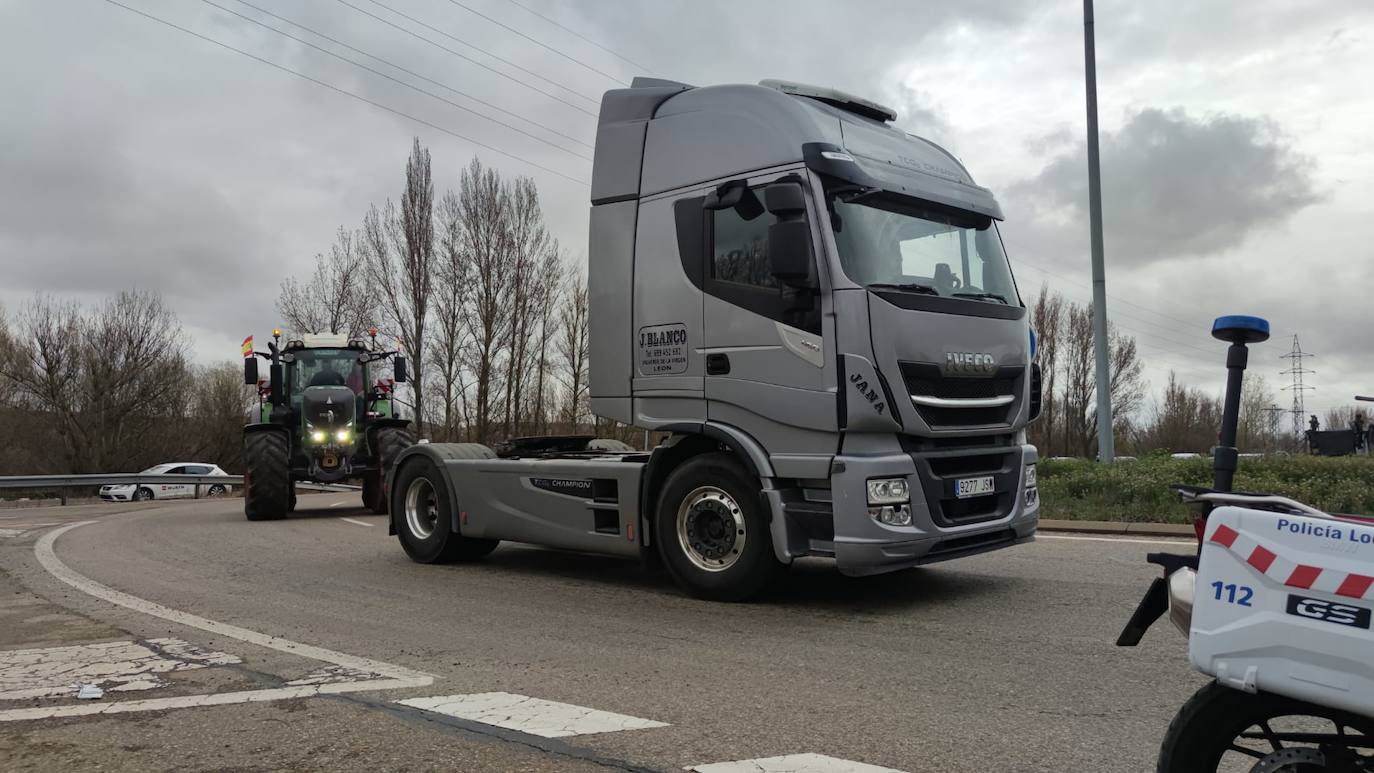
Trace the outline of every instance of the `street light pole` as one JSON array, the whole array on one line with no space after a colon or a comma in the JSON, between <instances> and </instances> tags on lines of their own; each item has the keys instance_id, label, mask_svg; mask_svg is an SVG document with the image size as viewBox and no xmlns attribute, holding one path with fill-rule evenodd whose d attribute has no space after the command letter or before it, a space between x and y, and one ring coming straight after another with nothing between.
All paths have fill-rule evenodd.
<instances>
[{"instance_id":1,"label":"street light pole","mask_svg":"<svg viewBox=\"0 0 1374 773\"><path fill-rule=\"evenodd\" d=\"M1096 387L1099 460L1104 463L1114 462L1114 442L1112 422L1107 324L1098 133L1093 0L1084 0L1084 38L1090 221L1092 272L1094 349L1096 365Z\"/></svg>"}]
</instances>

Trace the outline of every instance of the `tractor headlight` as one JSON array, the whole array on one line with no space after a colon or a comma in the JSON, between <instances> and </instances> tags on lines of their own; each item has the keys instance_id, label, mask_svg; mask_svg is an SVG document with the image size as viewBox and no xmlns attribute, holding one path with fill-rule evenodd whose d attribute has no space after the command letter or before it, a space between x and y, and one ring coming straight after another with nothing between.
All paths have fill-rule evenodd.
<instances>
[{"instance_id":1,"label":"tractor headlight","mask_svg":"<svg viewBox=\"0 0 1374 773\"><path fill-rule=\"evenodd\" d=\"M321 444L327 441L328 436L326 432L322 430L316 430L311 433L311 438L314 443Z\"/></svg>"},{"instance_id":2,"label":"tractor headlight","mask_svg":"<svg viewBox=\"0 0 1374 773\"><path fill-rule=\"evenodd\" d=\"M346 443L350 442L352 438L352 432L348 429L342 429L337 432L335 436L338 442L342 443Z\"/></svg>"}]
</instances>

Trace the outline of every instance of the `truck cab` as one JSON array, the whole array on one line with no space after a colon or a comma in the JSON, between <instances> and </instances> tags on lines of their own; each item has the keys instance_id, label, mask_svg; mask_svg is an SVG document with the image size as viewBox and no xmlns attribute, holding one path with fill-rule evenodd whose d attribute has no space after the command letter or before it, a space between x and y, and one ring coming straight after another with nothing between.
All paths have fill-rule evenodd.
<instances>
[{"instance_id":1,"label":"truck cab","mask_svg":"<svg viewBox=\"0 0 1374 773\"><path fill-rule=\"evenodd\" d=\"M1034 448L1024 442L1024 428L1040 411L1040 388L1033 334L997 230L1001 207L952 155L933 143L892 127L893 110L838 91L782 81L703 87L643 78L603 96L595 151L589 245L590 391L593 414L671 436L651 452L588 460L617 482L618 501L599 505L622 520L626 485L636 488L634 519L614 523L622 539L662 559L679 582L697 595L737 599L767 584L741 568L742 556L766 542L770 560L782 566L801 556L828 556L848 575L872 574L999 548L1033 539L1038 517Z\"/></svg>"}]
</instances>

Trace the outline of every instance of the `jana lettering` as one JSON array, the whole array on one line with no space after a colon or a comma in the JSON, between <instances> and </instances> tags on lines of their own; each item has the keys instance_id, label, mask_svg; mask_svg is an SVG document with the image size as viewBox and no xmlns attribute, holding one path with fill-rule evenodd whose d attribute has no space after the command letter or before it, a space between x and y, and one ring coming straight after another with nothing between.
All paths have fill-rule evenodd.
<instances>
[{"instance_id":1,"label":"jana lettering","mask_svg":"<svg viewBox=\"0 0 1374 773\"><path fill-rule=\"evenodd\" d=\"M877 392L869 387L868 381L859 374L853 374L850 379L855 386L861 396L867 400L877 413L881 415L885 412L885 402L880 400Z\"/></svg>"}]
</instances>

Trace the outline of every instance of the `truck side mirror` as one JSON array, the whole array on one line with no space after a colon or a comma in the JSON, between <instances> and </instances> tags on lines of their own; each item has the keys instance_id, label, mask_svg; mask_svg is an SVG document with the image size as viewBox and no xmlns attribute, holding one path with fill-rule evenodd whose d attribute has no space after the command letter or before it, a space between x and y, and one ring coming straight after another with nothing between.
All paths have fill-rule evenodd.
<instances>
[{"instance_id":1,"label":"truck side mirror","mask_svg":"<svg viewBox=\"0 0 1374 773\"><path fill-rule=\"evenodd\" d=\"M255 356L251 356L244 359L244 383L247 385L255 385L259 382L258 366L258 362Z\"/></svg>"},{"instance_id":2,"label":"truck side mirror","mask_svg":"<svg viewBox=\"0 0 1374 773\"><path fill-rule=\"evenodd\" d=\"M804 190L800 182L784 181L767 186L764 193L765 208L779 221L769 226L768 246L771 273L783 284L796 288L810 287L811 268L814 263L810 245L810 229L805 217L806 210Z\"/></svg>"},{"instance_id":3,"label":"truck side mirror","mask_svg":"<svg viewBox=\"0 0 1374 773\"><path fill-rule=\"evenodd\" d=\"M810 246L810 229L806 220L802 219L780 221L769 226L768 233L768 248L771 273L783 284L794 287L809 287L813 262Z\"/></svg>"},{"instance_id":4,"label":"truck side mirror","mask_svg":"<svg viewBox=\"0 0 1374 773\"><path fill-rule=\"evenodd\" d=\"M804 192L800 183L787 181L776 183L768 186L765 190L765 206L770 213L781 218L792 218L804 216L806 210Z\"/></svg>"},{"instance_id":5,"label":"truck side mirror","mask_svg":"<svg viewBox=\"0 0 1374 773\"><path fill-rule=\"evenodd\" d=\"M407 364L405 356L397 355L394 359L393 367L394 375L394 380L398 383L403 383L407 381Z\"/></svg>"}]
</instances>

